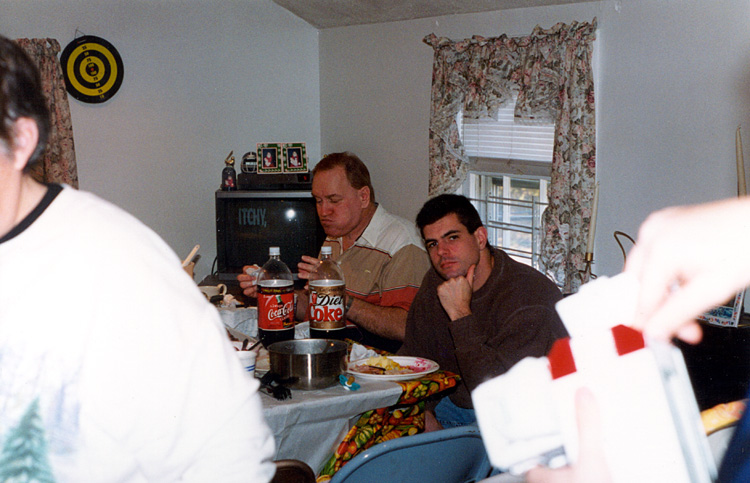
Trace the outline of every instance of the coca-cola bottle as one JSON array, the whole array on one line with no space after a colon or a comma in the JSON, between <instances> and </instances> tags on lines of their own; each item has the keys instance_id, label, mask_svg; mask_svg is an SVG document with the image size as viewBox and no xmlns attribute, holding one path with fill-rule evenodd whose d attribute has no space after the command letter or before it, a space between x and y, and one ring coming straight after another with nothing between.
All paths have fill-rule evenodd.
<instances>
[{"instance_id":1,"label":"coca-cola bottle","mask_svg":"<svg viewBox=\"0 0 750 483\"><path fill-rule=\"evenodd\" d=\"M322 246L321 251L321 262L309 276L309 312L310 334L311 338L326 338L343 340L346 328L345 305L345 283L343 273L338 264L331 259L331 246Z\"/></svg>"},{"instance_id":2,"label":"coca-cola bottle","mask_svg":"<svg viewBox=\"0 0 750 483\"><path fill-rule=\"evenodd\" d=\"M294 338L294 288L292 275L288 267L280 260L280 247L269 247L269 260L263 265L258 276L258 336L266 348L271 344L278 341L290 340Z\"/></svg>"}]
</instances>

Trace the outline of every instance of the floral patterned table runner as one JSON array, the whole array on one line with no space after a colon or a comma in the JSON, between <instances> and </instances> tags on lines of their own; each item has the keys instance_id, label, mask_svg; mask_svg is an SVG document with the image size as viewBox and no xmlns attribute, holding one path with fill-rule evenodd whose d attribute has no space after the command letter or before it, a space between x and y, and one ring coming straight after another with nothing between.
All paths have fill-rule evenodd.
<instances>
[{"instance_id":1,"label":"floral patterned table runner","mask_svg":"<svg viewBox=\"0 0 750 483\"><path fill-rule=\"evenodd\" d=\"M324 466L317 478L318 482L329 481L335 473L353 457L375 444L404 436L414 435L424 430L424 415L425 399L455 386L460 378L457 374L445 371L438 371L418 379L407 381L395 382L403 387L403 392L398 402L390 407L371 410L362 414L356 424L352 427Z\"/></svg>"}]
</instances>

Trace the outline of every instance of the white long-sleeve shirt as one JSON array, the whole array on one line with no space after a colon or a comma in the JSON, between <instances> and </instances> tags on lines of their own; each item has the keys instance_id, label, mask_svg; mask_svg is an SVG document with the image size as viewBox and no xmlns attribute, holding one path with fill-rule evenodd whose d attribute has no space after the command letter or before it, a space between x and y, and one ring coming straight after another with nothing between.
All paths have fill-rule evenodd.
<instances>
[{"instance_id":1,"label":"white long-sleeve shirt","mask_svg":"<svg viewBox=\"0 0 750 483\"><path fill-rule=\"evenodd\" d=\"M56 481L138 482L155 481L269 481L273 474L273 438L263 418L257 382L244 372L228 341L216 309L208 303L180 266L179 259L159 236L126 212L94 196L66 187L50 202L49 195L41 202L42 213L34 212L0 243L0 480L26 454L37 475L51 474Z\"/></svg>"}]
</instances>

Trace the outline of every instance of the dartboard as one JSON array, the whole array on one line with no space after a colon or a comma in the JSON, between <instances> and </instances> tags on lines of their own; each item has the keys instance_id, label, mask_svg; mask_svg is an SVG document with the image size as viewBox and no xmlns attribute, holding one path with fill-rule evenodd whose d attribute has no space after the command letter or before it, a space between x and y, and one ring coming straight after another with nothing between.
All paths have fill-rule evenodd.
<instances>
[{"instance_id":1,"label":"dartboard","mask_svg":"<svg viewBox=\"0 0 750 483\"><path fill-rule=\"evenodd\" d=\"M103 39L95 36L86 35L76 39L66 46L61 56L61 63L67 90L74 98L87 103L101 103L111 98L117 92L121 85L124 73L122 60L117 50L110 43Z\"/></svg>"}]
</instances>

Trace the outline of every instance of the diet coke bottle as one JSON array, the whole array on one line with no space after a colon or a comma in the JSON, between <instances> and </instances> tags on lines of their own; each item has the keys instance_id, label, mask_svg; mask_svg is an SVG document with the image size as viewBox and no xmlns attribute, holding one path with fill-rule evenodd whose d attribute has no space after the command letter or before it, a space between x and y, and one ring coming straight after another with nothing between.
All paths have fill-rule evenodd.
<instances>
[{"instance_id":1,"label":"diet coke bottle","mask_svg":"<svg viewBox=\"0 0 750 483\"><path fill-rule=\"evenodd\" d=\"M321 261L315 271L310 274L309 283L309 312L310 334L311 338L320 338L339 339L343 340L346 326L345 309L345 285L343 273L338 264L331 259L331 246L322 246L321 251Z\"/></svg>"},{"instance_id":2,"label":"diet coke bottle","mask_svg":"<svg viewBox=\"0 0 750 483\"><path fill-rule=\"evenodd\" d=\"M280 247L269 247L270 258L261 268L258 278L258 335L264 346L267 347L274 342L294 339L294 288L292 275L288 267L280 260Z\"/></svg>"}]
</instances>

